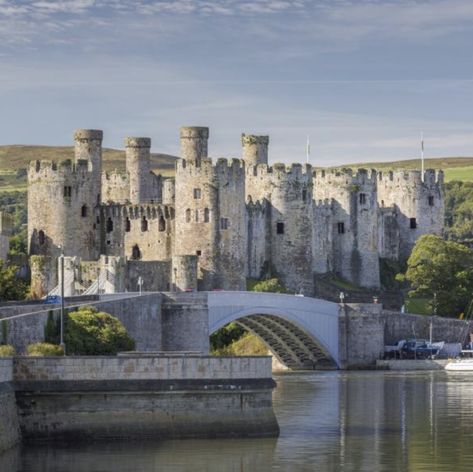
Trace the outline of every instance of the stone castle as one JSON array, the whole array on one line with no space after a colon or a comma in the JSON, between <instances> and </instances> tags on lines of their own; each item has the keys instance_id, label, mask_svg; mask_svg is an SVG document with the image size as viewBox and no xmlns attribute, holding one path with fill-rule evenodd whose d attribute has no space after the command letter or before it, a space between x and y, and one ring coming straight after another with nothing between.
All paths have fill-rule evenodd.
<instances>
[{"instance_id":1,"label":"stone castle","mask_svg":"<svg viewBox=\"0 0 473 472\"><path fill-rule=\"evenodd\" d=\"M102 130L77 130L74 135L76 159L60 162L32 161L28 171L28 232L33 291L40 295L50 292L58 283L57 259L63 251L65 258L65 276L66 294L89 293L92 285L104 292L147 290L245 290L247 278L260 278L276 274L290 290L313 295L315 274L333 273L354 284L369 288L380 287L379 258L406 259L418 237L427 233L442 235L444 218L443 173L428 170L422 175L420 171L379 172L372 170L316 170L307 164L268 164L268 137L242 134L242 158L211 160L208 156L209 129L204 127L183 127L180 131L181 156L177 159L174 178L166 178L150 171L150 138L130 137L125 139L126 173L102 173Z\"/></svg>"}]
</instances>

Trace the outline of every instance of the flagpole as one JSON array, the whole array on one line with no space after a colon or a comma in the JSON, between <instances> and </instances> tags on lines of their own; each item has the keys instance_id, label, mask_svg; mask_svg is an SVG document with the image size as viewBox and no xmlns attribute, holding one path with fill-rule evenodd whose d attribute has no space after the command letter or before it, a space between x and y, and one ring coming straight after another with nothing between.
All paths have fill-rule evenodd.
<instances>
[{"instance_id":1,"label":"flagpole","mask_svg":"<svg viewBox=\"0 0 473 472\"><path fill-rule=\"evenodd\" d=\"M422 183L424 180L424 143L423 132L421 132L421 175Z\"/></svg>"},{"instance_id":2,"label":"flagpole","mask_svg":"<svg viewBox=\"0 0 473 472\"><path fill-rule=\"evenodd\" d=\"M307 165L309 163L310 153L310 144L309 135L307 135L306 152L306 161Z\"/></svg>"}]
</instances>

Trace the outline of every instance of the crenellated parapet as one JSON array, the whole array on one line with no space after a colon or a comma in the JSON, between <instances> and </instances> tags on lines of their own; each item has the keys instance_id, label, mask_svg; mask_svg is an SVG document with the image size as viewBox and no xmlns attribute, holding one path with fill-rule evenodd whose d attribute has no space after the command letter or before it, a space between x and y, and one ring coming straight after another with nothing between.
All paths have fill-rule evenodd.
<instances>
[{"instance_id":1,"label":"crenellated parapet","mask_svg":"<svg viewBox=\"0 0 473 472\"><path fill-rule=\"evenodd\" d=\"M122 218L139 219L144 217L151 220L160 218L169 219L173 218L174 214L174 209L172 206L160 204L119 204L114 203L110 204L103 204L97 211L105 218Z\"/></svg>"},{"instance_id":2,"label":"crenellated parapet","mask_svg":"<svg viewBox=\"0 0 473 472\"><path fill-rule=\"evenodd\" d=\"M66 180L83 179L92 173L89 170L87 161L83 160L78 160L76 163L69 159L68 159L63 161L39 160L31 161L28 168L27 175L29 183L38 182L55 182L59 180Z\"/></svg>"}]
</instances>

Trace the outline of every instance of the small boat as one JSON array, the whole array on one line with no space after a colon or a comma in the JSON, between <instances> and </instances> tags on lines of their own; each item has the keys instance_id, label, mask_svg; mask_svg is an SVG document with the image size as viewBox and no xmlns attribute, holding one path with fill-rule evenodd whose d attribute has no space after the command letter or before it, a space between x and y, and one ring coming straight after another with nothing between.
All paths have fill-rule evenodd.
<instances>
[{"instance_id":1,"label":"small boat","mask_svg":"<svg viewBox=\"0 0 473 472\"><path fill-rule=\"evenodd\" d=\"M449 363L445 366L445 370L450 371L473 371L473 358L471 359L459 359L455 361L453 361Z\"/></svg>"}]
</instances>

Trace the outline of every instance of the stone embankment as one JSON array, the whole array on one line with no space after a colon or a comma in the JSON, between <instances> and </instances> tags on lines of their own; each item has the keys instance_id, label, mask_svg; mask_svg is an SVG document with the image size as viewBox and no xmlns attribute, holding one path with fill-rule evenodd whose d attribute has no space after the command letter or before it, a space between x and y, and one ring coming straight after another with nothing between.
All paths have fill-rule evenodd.
<instances>
[{"instance_id":1,"label":"stone embankment","mask_svg":"<svg viewBox=\"0 0 473 472\"><path fill-rule=\"evenodd\" d=\"M272 390L276 386L271 376L271 357L241 357L177 356L128 355L115 357L96 356L82 357L18 357L1 361L5 366L2 385L6 385L0 404L0 449L6 449L18 441L18 418L23 439L28 440L60 439L65 440L160 438L257 437L278 435L279 429L272 407Z\"/></svg>"}]
</instances>

